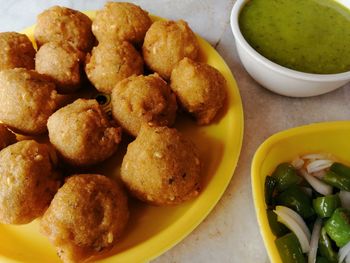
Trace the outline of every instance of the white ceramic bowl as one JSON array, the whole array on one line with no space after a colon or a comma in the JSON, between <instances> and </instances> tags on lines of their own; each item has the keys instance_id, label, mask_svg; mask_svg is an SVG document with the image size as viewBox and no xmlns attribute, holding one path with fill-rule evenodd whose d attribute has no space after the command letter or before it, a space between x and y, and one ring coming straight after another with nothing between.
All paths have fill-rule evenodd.
<instances>
[{"instance_id":1,"label":"white ceramic bowl","mask_svg":"<svg viewBox=\"0 0 350 263\"><path fill-rule=\"evenodd\" d=\"M243 65L250 75L261 85L274 92L282 95L294 97L305 97L314 96L326 93L336 89L344 85L350 81L350 71L337 74L311 74L293 70L279 65L269 60L261 55L250 46L243 36L240 30L238 21L240 12L243 7L248 0L237 0L232 9L230 21L237 48L238 54ZM341 3L350 9L350 0L337 1Z\"/></svg>"}]
</instances>

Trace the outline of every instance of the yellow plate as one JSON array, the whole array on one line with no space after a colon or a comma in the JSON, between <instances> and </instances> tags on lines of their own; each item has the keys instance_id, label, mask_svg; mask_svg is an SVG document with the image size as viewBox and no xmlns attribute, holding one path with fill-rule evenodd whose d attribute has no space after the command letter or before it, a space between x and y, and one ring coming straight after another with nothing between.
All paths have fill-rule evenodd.
<instances>
[{"instance_id":1,"label":"yellow plate","mask_svg":"<svg viewBox=\"0 0 350 263\"><path fill-rule=\"evenodd\" d=\"M209 64L215 67L223 74L227 81L228 102L218 121L209 126L197 127L192 120L184 118L177 122L176 127L195 142L199 149L203 165L203 190L196 199L174 207L158 207L148 206L135 201L131 201L131 218L124 236L112 251L100 258L101 262L144 262L154 258L173 246L190 233L209 213L223 194L234 172L237 163L241 148L243 133L243 113L240 95L235 81L230 70L218 53L203 39L199 38L199 42L204 55L203 59ZM53 248L43 235L39 234L38 219L29 224L21 226L0 225L0 262L60 262ZM118 170L124 149L119 150L117 156L103 164L106 176L118 176ZM33 26L24 31L33 41ZM90 17L94 18L94 12L86 12ZM117 160L118 167L112 164Z\"/></svg>"},{"instance_id":2,"label":"yellow plate","mask_svg":"<svg viewBox=\"0 0 350 263\"><path fill-rule=\"evenodd\" d=\"M266 176L271 174L279 163L292 161L296 156L309 153L331 153L338 160L344 163L350 163L350 121L340 121L338 122L329 122L319 123L303 126L280 132L270 137L259 147L254 156L251 171L252 187L255 209L260 230L271 262L276 263L282 262L274 242L275 238L269 227L266 211L266 207L264 195L264 184Z\"/></svg>"}]
</instances>

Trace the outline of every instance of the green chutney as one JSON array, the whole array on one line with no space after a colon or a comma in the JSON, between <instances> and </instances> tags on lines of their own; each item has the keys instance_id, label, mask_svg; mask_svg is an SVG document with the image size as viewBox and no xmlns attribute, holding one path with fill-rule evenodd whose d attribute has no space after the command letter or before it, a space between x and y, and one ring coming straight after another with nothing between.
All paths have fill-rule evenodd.
<instances>
[{"instance_id":1,"label":"green chutney","mask_svg":"<svg viewBox=\"0 0 350 263\"><path fill-rule=\"evenodd\" d=\"M331 74L344 72L350 70L350 10L333 0L250 0L245 5L240 14L239 23L242 34L249 44L259 53L270 60L280 65L296 70L309 73L326 74Z\"/></svg>"}]
</instances>

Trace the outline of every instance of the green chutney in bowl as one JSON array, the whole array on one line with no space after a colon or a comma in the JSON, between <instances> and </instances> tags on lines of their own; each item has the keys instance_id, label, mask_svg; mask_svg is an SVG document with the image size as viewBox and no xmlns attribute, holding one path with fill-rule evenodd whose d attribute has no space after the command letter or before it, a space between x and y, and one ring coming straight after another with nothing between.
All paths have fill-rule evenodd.
<instances>
[{"instance_id":1,"label":"green chutney in bowl","mask_svg":"<svg viewBox=\"0 0 350 263\"><path fill-rule=\"evenodd\" d=\"M350 10L335 0L251 0L246 2L241 11L239 17L239 26L242 34L246 41L259 53L266 58L282 66L301 72L317 74L335 74L350 71Z\"/></svg>"}]
</instances>

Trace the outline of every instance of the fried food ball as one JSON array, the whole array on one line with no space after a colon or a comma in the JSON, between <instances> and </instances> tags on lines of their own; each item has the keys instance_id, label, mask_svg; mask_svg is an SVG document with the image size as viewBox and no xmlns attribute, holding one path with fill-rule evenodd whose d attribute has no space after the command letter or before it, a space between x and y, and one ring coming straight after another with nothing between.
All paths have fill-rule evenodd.
<instances>
[{"instance_id":1,"label":"fried food ball","mask_svg":"<svg viewBox=\"0 0 350 263\"><path fill-rule=\"evenodd\" d=\"M76 48L86 52L90 51L94 43L94 37L91 30L92 22L89 17L79 11L64 7L54 6L38 15L34 35L36 41L39 47L45 43L54 41L61 42L67 42Z\"/></svg>"},{"instance_id":2,"label":"fried food ball","mask_svg":"<svg viewBox=\"0 0 350 263\"><path fill-rule=\"evenodd\" d=\"M106 93L110 93L116 84L120 81L132 75L139 75L143 73L143 61L140 54L136 50L130 43L125 41L123 42L104 42L93 48L91 56L89 54L86 59L87 63L85 69L88 78L98 91Z\"/></svg>"},{"instance_id":3,"label":"fried food ball","mask_svg":"<svg viewBox=\"0 0 350 263\"><path fill-rule=\"evenodd\" d=\"M123 160L121 170L121 178L131 193L136 197L141 200L154 205L171 205L181 203L198 195L200 186L200 162L197 152L193 143L184 138L182 134L175 129L164 127L151 127L147 125L143 125L136 139L128 145L127 152Z\"/></svg>"},{"instance_id":4,"label":"fried food ball","mask_svg":"<svg viewBox=\"0 0 350 263\"><path fill-rule=\"evenodd\" d=\"M134 43L138 43L143 41L144 37L152 22L147 12L142 9L138 6L134 4L130 3L118 2L107 2L104 7L104 8L96 12L96 16L92 24L92 30L94 34L99 42L106 41L121 41L125 40Z\"/></svg>"},{"instance_id":5,"label":"fried food ball","mask_svg":"<svg viewBox=\"0 0 350 263\"><path fill-rule=\"evenodd\" d=\"M28 70L23 68L17 68L0 71L0 120L5 124L11 128L22 133L36 135L45 132L47 129L46 125L48 117L57 109L57 93L55 89L55 84L51 82L44 76L32 70Z\"/></svg>"},{"instance_id":6,"label":"fried food ball","mask_svg":"<svg viewBox=\"0 0 350 263\"><path fill-rule=\"evenodd\" d=\"M26 35L15 32L2 32L0 35L0 70L16 68L21 68L34 69L34 64L35 50L30 40Z\"/></svg>"},{"instance_id":7,"label":"fried food ball","mask_svg":"<svg viewBox=\"0 0 350 263\"><path fill-rule=\"evenodd\" d=\"M127 197L122 189L113 181L105 176L94 174L81 174L69 177L64 184L58 191L41 220L40 227L42 233L47 236L50 241L55 247L60 258L65 262L82 262L92 256L109 249L116 244L122 233L127 223L129 216Z\"/></svg>"},{"instance_id":8,"label":"fried food ball","mask_svg":"<svg viewBox=\"0 0 350 263\"><path fill-rule=\"evenodd\" d=\"M199 125L209 124L214 118L223 105L226 98L226 81L222 74L216 69L208 64L195 62L187 58L185 58L179 62L172 72L171 77L171 88L175 93L182 106L190 113L194 115Z\"/></svg>"},{"instance_id":9,"label":"fried food ball","mask_svg":"<svg viewBox=\"0 0 350 263\"><path fill-rule=\"evenodd\" d=\"M145 62L150 69L160 74L163 78L168 79L170 78L171 72L176 64L185 57L188 57L194 60L196 60L199 54L199 45L195 35L185 21L179 20L181 21L158 21L154 22L146 34L142 50L143 50L143 55Z\"/></svg>"},{"instance_id":10,"label":"fried food ball","mask_svg":"<svg viewBox=\"0 0 350 263\"><path fill-rule=\"evenodd\" d=\"M84 53L75 48L69 43L49 42L41 46L39 50L36 54L35 61L35 67L36 71L49 77L55 82L58 92L63 93L70 93L76 91L80 87L81 81L82 63L84 60Z\"/></svg>"},{"instance_id":11,"label":"fried food ball","mask_svg":"<svg viewBox=\"0 0 350 263\"><path fill-rule=\"evenodd\" d=\"M142 123L147 123L152 126L171 126L175 120L177 107L176 98L165 81L156 74L146 76L132 76L118 83L112 92L111 103L112 101L112 113L115 120L130 134L134 136L137 136Z\"/></svg>"},{"instance_id":12,"label":"fried food ball","mask_svg":"<svg viewBox=\"0 0 350 263\"><path fill-rule=\"evenodd\" d=\"M96 100L79 99L74 102L56 111L49 119L47 124L48 128L50 141L66 161L72 165L81 166L86 166L98 163L110 157L117 149L118 144L121 140L121 128L113 127L101 107Z\"/></svg>"},{"instance_id":13,"label":"fried food ball","mask_svg":"<svg viewBox=\"0 0 350 263\"><path fill-rule=\"evenodd\" d=\"M16 135L8 129L7 128L5 125L0 123L0 150L1 150L7 147L7 146L12 144L16 142Z\"/></svg>"},{"instance_id":14,"label":"fried food ball","mask_svg":"<svg viewBox=\"0 0 350 263\"><path fill-rule=\"evenodd\" d=\"M43 214L45 210L49 205L54 195L59 187L59 178L58 174L55 170L57 158L53 148L45 144L40 144L33 140L26 140L15 143L0 151L0 222L6 224L24 224L30 222Z\"/></svg>"}]
</instances>

